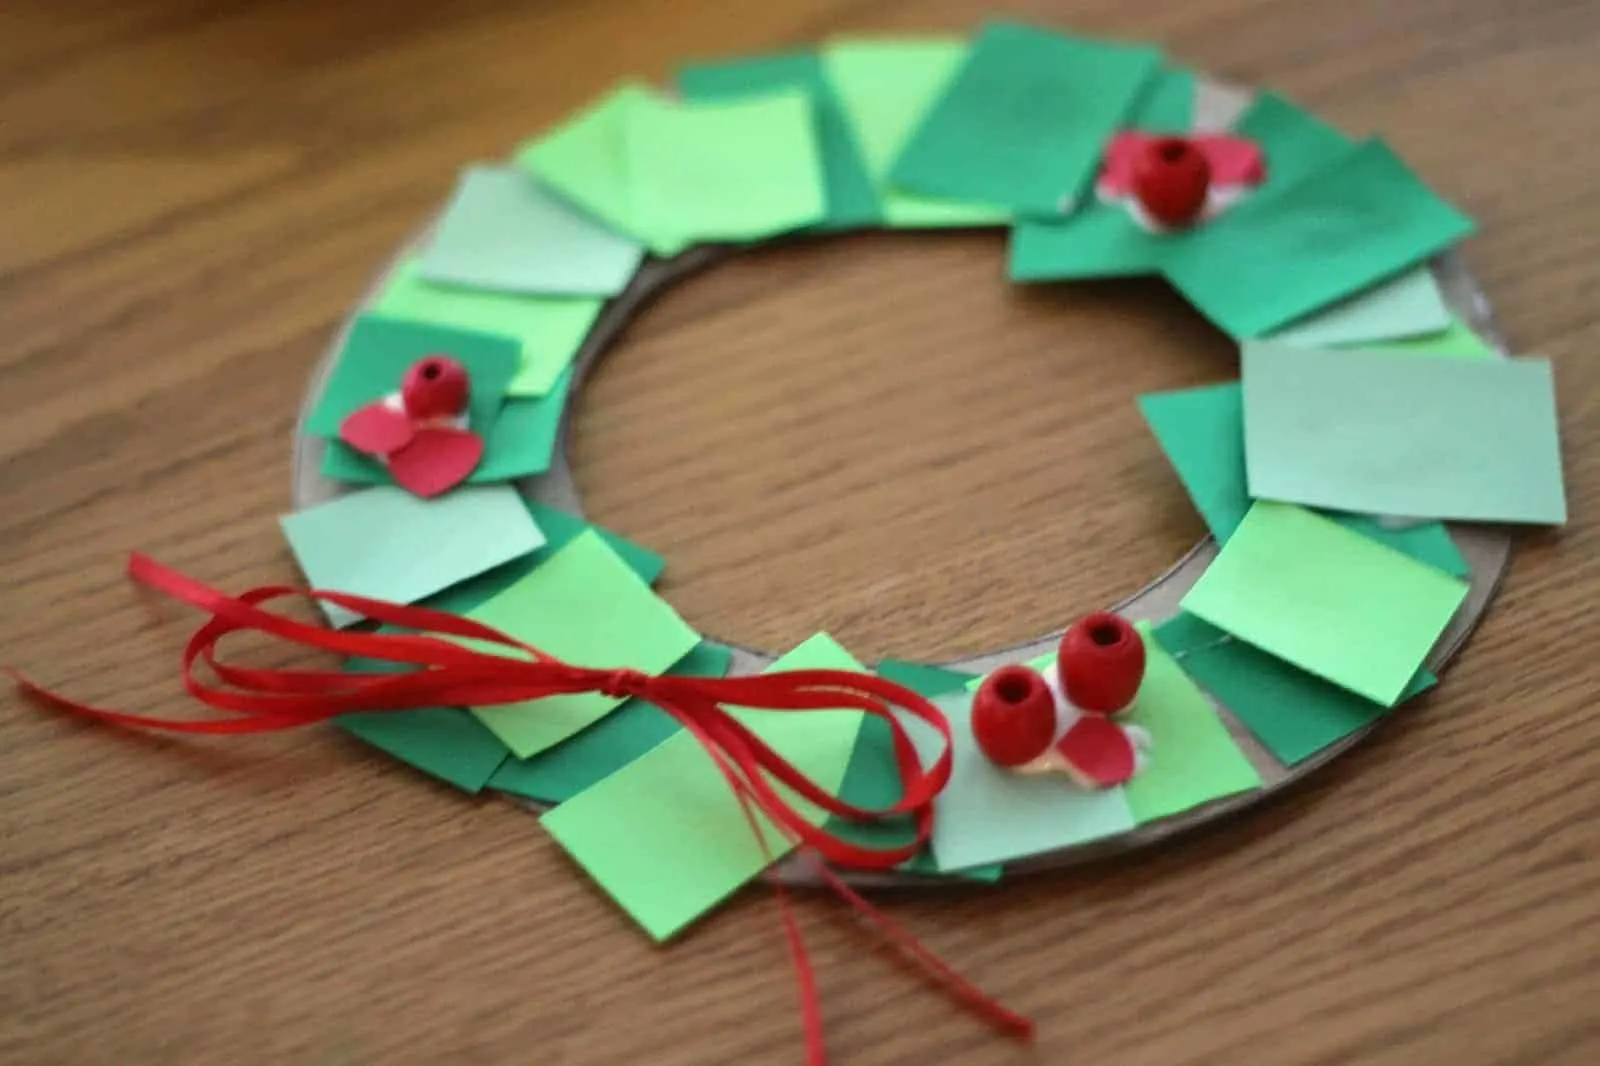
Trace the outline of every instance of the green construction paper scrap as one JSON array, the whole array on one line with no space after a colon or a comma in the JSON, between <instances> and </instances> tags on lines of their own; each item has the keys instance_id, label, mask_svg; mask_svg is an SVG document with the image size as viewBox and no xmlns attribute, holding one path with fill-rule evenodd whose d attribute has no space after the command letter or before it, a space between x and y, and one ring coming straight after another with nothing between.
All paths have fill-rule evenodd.
<instances>
[{"instance_id":1,"label":"green construction paper scrap","mask_svg":"<svg viewBox=\"0 0 1600 1066\"><path fill-rule=\"evenodd\" d=\"M821 54L825 77L837 94L879 202L885 224L893 228L952 228L1003 225L1011 213L1000 207L918 195L889 187L889 170L930 108L941 96L967 56L968 44L962 39L924 38L920 39L849 39L832 42Z\"/></svg>"},{"instance_id":2,"label":"green construction paper scrap","mask_svg":"<svg viewBox=\"0 0 1600 1066\"><path fill-rule=\"evenodd\" d=\"M692 101L740 99L787 89L799 89L811 99L825 186L826 218L819 229L838 231L872 225L882 220L878 197L836 93L824 76L821 58L814 52L765 55L689 66L680 71L676 79L682 96Z\"/></svg>"},{"instance_id":3,"label":"green construction paper scrap","mask_svg":"<svg viewBox=\"0 0 1600 1066\"><path fill-rule=\"evenodd\" d=\"M626 125L627 157L633 182L635 217L640 228L663 241L750 241L811 226L827 217L821 160L810 97L801 90L785 90L733 100L689 103L652 98L640 102L628 113Z\"/></svg>"},{"instance_id":4,"label":"green construction paper scrap","mask_svg":"<svg viewBox=\"0 0 1600 1066\"><path fill-rule=\"evenodd\" d=\"M522 397L546 396L575 359L605 302L594 297L542 297L476 291L429 284L420 276L421 261L413 257L401 263L373 306L378 313L415 322L423 322L511 338L517 343L520 357L515 374L502 391L507 395Z\"/></svg>"},{"instance_id":5,"label":"green construction paper scrap","mask_svg":"<svg viewBox=\"0 0 1600 1066\"><path fill-rule=\"evenodd\" d=\"M932 848L938 869L946 872L1011 861L1126 831L1136 824L1123 789L1083 790L1063 775L1019 775L992 764L976 747L970 724L971 692L942 695L934 700L950 722L953 738L951 779L936 801ZM943 743L936 733L913 721L907 726L923 760L938 757Z\"/></svg>"},{"instance_id":6,"label":"green construction paper scrap","mask_svg":"<svg viewBox=\"0 0 1600 1066\"><path fill-rule=\"evenodd\" d=\"M1388 708L1344 690L1236 639L1191 615L1181 613L1153 630L1154 637L1171 655L1180 657L1182 670L1214 696L1284 764L1292 767L1338 742L1387 713ZM1402 702L1433 686L1438 679L1424 668L1414 676L1399 698Z\"/></svg>"},{"instance_id":7,"label":"green construction paper scrap","mask_svg":"<svg viewBox=\"0 0 1600 1066\"><path fill-rule=\"evenodd\" d=\"M885 659L878 664L875 671L880 677L911 689L930 699L950 692L961 691L976 676L965 672L903 660Z\"/></svg>"},{"instance_id":8,"label":"green construction paper scrap","mask_svg":"<svg viewBox=\"0 0 1600 1066\"><path fill-rule=\"evenodd\" d=\"M420 261L420 276L425 282L527 295L609 297L625 289L638 269L644 250L640 243L601 224L541 185L527 172L517 167L475 165L465 169Z\"/></svg>"},{"instance_id":9,"label":"green construction paper scrap","mask_svg":"<svg viewBox=\"0 0 1600 1066\"><path fill-rule=\"evenodd\" d=\"M1243 406L1239 382L1142 395L1138 406L1217 543L1225 544L1251 507L1246 465ZM1393 529L1368 516L1351 514L1329 514L1332 521L1456 576L1468 576L1471 568L1447 530L1440 522L1425 522Z\"/></svg>"},{"instance_id":10,"label":"green construction paper scrap","mask_svg":"<svg viewBox=\"0 0 1600 1066\"><path fill-rule=\"evenodd\" d=\"M1258 143L1264 151L1267 175L1257 194L1269 193L1289 187L1319 171L1348 152L1353 143L1344 134L1282 96L1271 92L1260 92L1233 125L1233 132Z\"/></svg>"},{"instance_id":11,"label":"green construction paper scrap","mask_svg":"<svg viewBox=\"0 0 1600 1066\"><path fill-rule=\"evenodd\" d=\"M488 432L496 420L509 383L518 365L518 348L513 341L484 332L402 319L383 314L363 313L353 323L315 407L305 419L305 434L336 439L343 420L357 409L399 392L404 373L417 361L431 354L446 353L463 363L471 379L469 425L478 432Z\"/></svg>"},{"instance_id":12,"label":"green construction paper scrap","mask_svg":"<svg viewBox=\"0 0 1600 1066\"><path fill-rule=\"evenodd\" d=\"M484 457L468 478L469 483L493 483L534 476L548 471L554 455L556 439L570 388L572 372L568 367L544 396L508 399L501 408L499 415L486 437ZM385 464L360 453L338 441L329 441L324 451L321 472L327 477L351 483L392 484L392 479Z\"/></svg>"},{"instance_id":13,"label":"green construction paper scrap","mask_svg":"<svg viewBox=\"0 0 1600 1066\"><path fill-rule=\"evenodd\" d=\"M1195 125L1195 106L1197 79L1192 71L1181 69L1165 69L1149 81L1139 96L1125 125L1129 128L1150 133L1183 134L1191 132Z\"/></svg>"},{"instance_id":14,"label":"green construction paper scrap","mask_svg":"<svg viewBox=\"0 0 1600 1066\"><path fill-rule=\"evenodd\" d=\"M521 145L513 162L585 212L615 230L642 239L655 255L672 256L683 250L684 242L654 240L637 225L634 191L635 181L627 157L627 129L631 114L637 108L660 101L657 93L641 83L627 82L616 87L599 100L542 135Z\"/></svg>"},{"instance_id":15,"label":"green construction paper scrap","mask_svg":"<svg viewBox=\"0 0 1600 1066\"><path fill-rule=\"evenodd\" d=\"M1138 624L1147 649L1146 672L1134 705L1117 719L1121 724L1143 728L1151 737L1151 749L1144 755L1144 764L1124 788L1128 805L1139 824L1173 815L1216 799L1261 787L1260 775L1232 738L1216 710L1175 661L1151 636L1148 622Z\"/></svg>"},{"instance_id":16,"label":"green construction paper scrap","mask_svg":"<svg viewBox=\"0 0 1600 1066\"><path fill-rule=\"evenodd\" d=\"M1473 222L1430 191L1382 141L1370 140L1350 150L1330 164L1287 188L1253 194L1204 226L1173 237L1162 264L1167 278L1206 316L1236 339L1261 336L1420 263L1473 232Z\"/></svg>"},{"instance_id":17,"label":"green construction paper scrap","mask_svg":"<svg viewBox=\"0 0 1600 1066\"><path fill-rule=\"evenodd\" d=\"M982 29L944 95L936 102L891 169L890 183L916 193L1008 206L1020 214L1055 217L1070 209L1089 191L1107 141L1123 123L1160 65L1161 53L1157 49L1066 36L1012 22L991 22Z\"/></svg>"},{"instance_id":18,"label":"green construction paper scrap","mask_svg":"<svg viewBox=\"0 0 1600 1066\"><path fill-rule=\"evenodd\" d=\"M545 539L513 489L505 486L465 486L433 499L421 499L399 488L382 486L349 493L280 519L281 528L310 587L409 604L539 548ZM361 615L331 604L320 605L331 625L343 627L359 619Z\"/></svg>"},{"instance_id":19,"label":"green construction paper scrap","mask_svg":"<svg viewBox=\"0 0 1600 1066\"><path fill-rule=\"evenodd\" d=\"M1355 693L1390 707L1396 703L1469 591L1465 583L1293 504L1258 501L1182 602L1183 609L1257 647Z\"/></svg>"},{"instance_id":20,"label":"green construction paper scrap","mask_svg":"<svg viewBox=\"0 0 1600 1066\"><path fill-rule=\"evenodd\" d=\"M348 734L421 771L474 795L487 785L510 754L506 747L474 717L459 708L442 707L390 712L377 712L345 715L335 719L335 725Z\"/></svg>"},{"instance_id":21,"label":"green construction paper scrap","mask_svg":"<svg viewBox=\"0 0 1600 1066\"><path fill-rule=\"evenodd\" d=\"M1008 277L1017 282L1065 281L1109 277L1133 277L1160 273L1162 259L1171 241L1170 235L1151 232L1138 225L1123 205L1095 203L1084 207L1070 218L1054 221L1020 220L1011 231L1008 249Z\"/></svg>"},{"instance_id":22,"label":"green construction paper scrap","mask_svg":"<svg viewBox=\"0 0 1600 1066\"><path fill-rule=\"evenodd\" d=\"M1469 358L1494 358L1501 354L1492 345L1457 318L1453 318L1443 331L1427 336L1396 340L1363 346L1367 350L1396 355L1424 355Z\"/></svg>"},{"instance_id":23,"label":"green construction paper scrap","mask_svg":"<svg viewBox=\"0 0 1600 1066\"><path fill-rule=\"evenodd\" d=\"M766 847L758 840L740 802L704 748L689 733L681 733L541 817L547 830L619 905L657 940L668 938L711 909L793 846L757 814ZM858 711L827 711L790 714L734 709L740 721L822 789L836 793L846 773L863 717ZM778 660L768 671L826 669L863 671L859 663L825 634L817 634Z\"/></svg>"},{"instance_id":24,"label":"green construction paper scrap","mask_svg":"<svg viewBox=\"0 0 1600 1066\"><path fill-rule=\"evenodd\" d=\"M1430 267L1423 264L1274 332L1269 339L1275 342L1304 347L1346 346L1435 334L1449 326L1452 318Z\"/></svg>"},{"instance_id":25,"label":"green construction paper scrap","mask_svg":"<svg viewBox=\"0 0 1600 1066\"><path fill-rule=\"evenodd\" d=\"M1488 359L1418 356L1400 359L1379 351L1302 349L1254 343L1243 350L1244 426L1251 495L1365 513L1476 521L1563 524L1567 515L1552 372L1548 361L1534 358Z\"/></svg>"},{"instance_id":26,"label":"green construction paper scrap","mask_svg":"<svg viewBox=\"0 0 1600 1066\"><path fill-rule=\"evenodd\" d=\"M599 721L550 749L527 759L507 758L488 781L489 787L517 796L546 803L564 802L640 757L683 728L676 719L658 707L639 699L630 699ZM665 672L682 677L723 677L728 673L733 651L725 645L705 640Z\"/></svg>"},{"instance_id":27,"label":"green construction paper scrap","mask_svg":"<svg viewBox=\"0 0 1600 1066\"><path fill-rule=\"evenodd\" d=\"M568 662L596 668L631 668L654 674L664 671L694 648L701 638L596 533L580 534L515 583L471 611L468 616ZM545 750L600 720L624 701L601 693L578 693L472 710L521 759Z\"/></svg>"}]
</instances>

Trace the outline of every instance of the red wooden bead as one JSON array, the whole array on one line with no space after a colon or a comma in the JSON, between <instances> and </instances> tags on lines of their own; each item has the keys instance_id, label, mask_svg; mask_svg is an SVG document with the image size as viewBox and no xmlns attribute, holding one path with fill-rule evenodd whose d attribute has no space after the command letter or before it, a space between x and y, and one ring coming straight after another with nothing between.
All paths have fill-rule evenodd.
<instances>
[{"instance_id":1,"label":"red wooden bead","mask_svg":"<svg viewBox=\"0 0 1600 1066\"><path fill-rule=\"evenodd\" d=\"M1170 228L1185 227L1198 220L1205 206L1211 178L1211 168L1207 157L1197 144L1184 137L1160 137L1146 143L1133 168L1132 183L1134 193L1145 212L1155 222Z\"/></svg>"},{"instance_id":2,"label":"red wooden bead","mask_svg":"<svg viewBox=\"0 0 1600 1066\"><path fill-rule=\"evenodd\" d=\"M1094 714L1114 714L1131 706L1137 694L1145 672L1146 650L1140 634L1123 617L1107 612L1096 612L1078 621L1064 633L1059 648L1057 666L1063 693L1080 710Z\"/></svg>"},{"instance_id":3,"label":"red wooden bead","mask_svg":"<svg viewBox=\"0 0 1600 1066\"><path fill-rule=\"evenodd\" d=\"M466 412L470 393L470 383L467 369L458 361L446 355L430 355L411 365L402 380L401 399L408 414L417 419L445 418Z\"/></svg>"},{"instance_id":4,"label":"red wooden bead","mask_svg":"<svg viewBox=\"0 0 1600 1066\"><path fill-rule=\"evenodd\" d=\"M1056 725L1054 697L1044 679L1037 671L1021 665L1006 665L986 677L975 694L971 714L971 727L978 747L989 760L1001 766L1011 767L1026 763L1047 751L1054 737Z\"/></svg>"}]
</instances>

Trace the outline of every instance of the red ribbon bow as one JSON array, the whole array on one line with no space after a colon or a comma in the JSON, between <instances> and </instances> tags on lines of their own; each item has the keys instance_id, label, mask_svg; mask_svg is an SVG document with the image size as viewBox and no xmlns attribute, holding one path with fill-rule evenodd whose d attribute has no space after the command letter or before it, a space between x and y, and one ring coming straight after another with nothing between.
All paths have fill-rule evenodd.
<instances>
[{"instance_id":1,"label":"red ribbon bow","mask_svg":"<svg viewBox=\"0 0 1600 1066\"><path fill-rule=\"evenodd\" d=\"M12 669L11 674L24 693L55 708L126 727L213 734L278 731L324 721L344 714L446 706L489 706L585 692L644 699L674 716L707 751L730 785L763 848L758 810L792 841L837 866L888 870L918 853L931 835L934 798L950 778L950 725L938 708L916 693L877 676L838 670L797 670L734 678L654 676L630 669L596 669L568 664L489 626L456 615L331 591L266 586L232 597L136 552L127 563L130 578L212 615L189 639L182 656L182 680L192 696L229 717L194 720L164 719L93 707L45 690ZM724 704L783 713L854 709L883 718L890 729L904 793L899 803L874 811L846 803L801 773L724 708ZM415 667L398 674L251 668L220 662L215 649L224 636L249 629L306 647ZM978 1011L992 1025L1027 1039L1033 1024L983 994L871 907L823 864L815 863L819 875L881 933L932 975L953 997ZM809 822L773 785L774 781L819 809L855 822L910 814L917 834L909 844L883 849L862 847ZM301 623L260 608L265 602L302 594L416 633L347 632ZM815 983L797 925L779 888L780 904L801 990L809 1064L825 1061ZM925 770L895 707L936 729L946 742L938 759ZM481 650L461 640L507 648L512 654ZM221 684L211 684L196 672L202 662Z\"/></svg>"}]
</instances>

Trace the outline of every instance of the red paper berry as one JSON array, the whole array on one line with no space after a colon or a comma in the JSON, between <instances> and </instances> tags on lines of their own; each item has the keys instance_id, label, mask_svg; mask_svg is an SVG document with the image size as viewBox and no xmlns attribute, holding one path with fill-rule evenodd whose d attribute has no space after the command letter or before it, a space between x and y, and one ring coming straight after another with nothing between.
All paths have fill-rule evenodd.
<instances>
[{"instance_id":1,"label":"red paper berry","mask_svg":"<svg viewBox=\"0 0 1600 1066\"><path fill-rule=\"evenodd\" d=\"M1144 677L1146 652L1142 637L1124 618L1108 612L1097 612L1080 620L1065 632L1060 643L1057 666L1063 693L1080 710L1093 714L1111 715L1122 711L1133 703Z\"/></svg>"},{"instance_id":2,"label":"red paper berry","mask_svg":"<svg viewBox=\"0 0 1600 1066\"><path fill-rule=\"evenodd\" d=\"M451 417L466 412L470 391L468 370L458 361L446 355L429 355L412 365L403 378L401 389L402 401L406 410L413 418L424 419Z\"/></svg>"},{"instance_id":3,"label":"red paper berry","mask_svg":"<svg viewBox=\"0 0 1600 1066\"><path fill-rule=\"evenodd\" d=\"M1044 679L1037 671L1021 665L1006 665L987 676L975 695L971 715L971 727L978 746L987 758L998 765L1008 767L1024 764L1047 751L1054 737L1056 722L1054 697Z\"/></svg>"},{"instance_id":4,"label":"red paper berry","mask_svg":"<svg viewBox=\"0 0 1600 1066\"><path fill-rule=\"evenodd\" d=\"M1055 752L1069 776L1079 785L1086 788L1106 788L1122 784L1132 778L1137 768L1137 757L1131 740L1121 727L1102 717L1087 715L1078 719L1055 746Z\"/></svg>"},{"instance_id":5,"label":"red paper berry","mask_svg":"<svg viewBox=\"0 0 1600 1066\"><path fill-rule=\"evenodd\" d=\"M1132 180L1133 192L1147 215L1162 226L1177 228L1188 226L1198 220L1205 206L1211 178L1211 167L1206 155L1196 143L1184 137L1161 137L1147 141L1133 167Z\"/></svg>"}]
</instances>

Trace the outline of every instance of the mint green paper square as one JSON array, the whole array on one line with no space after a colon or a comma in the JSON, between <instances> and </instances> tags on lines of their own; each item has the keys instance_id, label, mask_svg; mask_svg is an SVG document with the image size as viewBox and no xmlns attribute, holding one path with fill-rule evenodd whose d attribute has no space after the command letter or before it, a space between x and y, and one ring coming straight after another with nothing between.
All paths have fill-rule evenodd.
<instances>
[{"instance_id":1,"label":"mint green paper square","mask_svg":"<svg viewBox=\"0 0 1600 1066\"><path fill-rule=\"evenodd\" d=\"M754 831L739 801L703 746L689 733L679 733L613 774L542 816L541 822L554 838L626 912L659 941L679 932L791 849L792 845L757 812L765 847ZM819 711L800 714L734 710L739 720L823 790L837 793L847 769L863 717L858 711ZM817 634L778 660L767 672L807 669L862 670L859 663L825 634Z\"/></svg>"},{"instance_id":2,"label":"mint green paper square","mask_svg":"<svg viewBox=\"0 0 1600 1066\"><path fill-rule=\"evenodd\" d=\"M1391 706L1399 699L1468 592L1467 584L1295 505L1259 500L1181 603L1183 609L1242 640L1370 700Z\"/></svg>"},{"instance_id":3,"label":"mint green paper square","mask_svg":"<svg viewBox=\"0 0 1600 1066\"><path fill-rule=\"evenodd\" d=\"M1272 333L1269 340L1301 347L1323 347L1346 346L1435 334L1450 326L1452 318L1430 267L1425 264L1356 294Z\"/></svg>"},{"instance_id":4,"label":"mint green paper square","mask_svg":"<svg viewBox=\"0 0 1600 1066\"><path fill-rule=\"evenodd\" d=\"M1248 485L1242 393L1238 381L1218 385L1141 395L1139 407L1215 540L1224 545L1252 506ZM1464 578L1471 571L1445 526L1437 522L1425 522L1392 529L1365 515L1335 514L1327 516L1342 526L1447 572Z\"/></svg>"},{"instance_id":5,"label":"mint green paper square","mask_svg":"<svg viewBox=\"0 0 1600 1066\"><path fill-rule=\"evenodd\" d=\"M465 169L420 258L419 276L428 283L526 295L608 297L625 290L638 268L644 251L639 242L598 222L541 185L527 172L517 167L474 165Z\"/></svg>"},{"instance_id":6,"label":"mint green paper square","mask_svg":"<svg viewBox=\"0 0 1600 1066\"><path fill-rule=\"evenodd\" d=\"M1404 356L1409 355L1438 356L1465 358L1493 358L1499 355L1496 348L1458 319L1453 317L1444 330L1425 336L1386 341L1363 346L1366 350Z\"/></svg>"},{"instance_id":7,"label":"mint green paper square","mask_svg":"<svg viewBox=\"0 0 1600 1066\"><path fill-rule=\"evenodd\" d=\"M1353 349L1329 351L1252 343L1243 349L1244 423L1250 491L1255 496L1367 513L1480 521L1562 524L1567 515L1551 364L1542 359L1470 359L1430 356L1401 357Z\"/></svg>"},{"instance_id":8,"label":"mint green paper square","mask_svg":"<svg viewBox=\"0 0 1600 1066\"><path fill-rule=\"evenodd\" d=\"M1136 104L1147 82L1159 69L1161 54L1157 49L1070 37L1012 22L991 22L979 33L961 69L910 140L891 170L890 183L915 193L1007 206L1022 214L1057 216L1084 197L1096 174L1105 145Z\"/></svg>"},{"instance_id":9,"label":"mint green paper square","mask_svg":"<svg viewBox=\"0 0 1600 1066\"><path fill-rule=\"evenodd\" d=\"M516 343L487 333L409 320L369 312L356 317L315 406L305 420L304 433L330 439L337 438L342 421L357 409L399 392L405 372L417 361L432 354L447 354L462 362L471 377L469 420L472 429L486 433L495 423L508 384L519 362Z\"/></svg>"},{"instance_id":10,"label":"mint green paper square","mask_svg":"<svg viewBox=\"0 0 1600 1066\"><path fill-rule=\"evenodd\" d=\"M515 340L520 356L516 372L503 389L504 394L520 397L539 397L548 393L573 361L587 337L605 301L590 297L541 297L475 291L429 284L420 277L421 262L413 257L401 263L376 300L374 311L391 317L495 335Z\"/></svg>"},{"instance_id":11,"label":"mint green paper square","mask_svg":"<svg viewBox=\"0 0 1600 1066\"><path fill-rule=\"evenodd\" d=\"M550 749L526 759L506 758L488 781L489 787L523 798L549 803L562 803L647 753L683 727L670 714L643 700L630 699L597 722ZM704 641L666 672L680 677L724 677L729 670L733 650L716 642Z\"/></svg>"},{"instance_id":12,"label":"mint green paper square","mask_svg":"<svg viewBox=\"0 0 1600 1066\"><path fill-rule=\"evenodd\" d=\"M1182 613L1152 630L1155 638L1172 656L1181 656L1183 671L1212 694L1286 766L1297 765L1388 713L1388 708L1347 691L1231 637L1194 616ZM1402 702L1433 686L1438 680L1424 668L1414 676L1401 695Z\"/></svg>"},{"instance_id":13,"label":"mint green paper square","mask_svg":"<svg viewBox=\"0 0 1600 1066\"><path fill-rule=\"evenodd\" d=\"M835 40L824 49L821 59L825 75L840 100L844 118L854 137L881 208L885 224L894 228L949 228L1003 225L1010 213L1002 207L918 195L889 187L889 170L933 104L940 98L965 59L969 47L964 40L952 38L872 39Z\"/></svg>"},{"instance_id":14,"label":"mint green paper square","mask_svg":"<svg viewBox=\"0 0 1600 1066\"><path fill-rule=\"evenodd\" d=\"M1165 276L1206 316L1235 338L1258 337L1416 265L1473 232L1472 221L1427 189L1381 141L1364 142L1319 171L1287 188L1251 196L1208 224L1174 239L1163 261Z\"/></svg>"},{"instance_id":15,"label":"mint green paper square","mask_svg":"<svg viewBox=\"0 0 1600 1066\"><path fill-rule=\"evenodd\" d=\"M763 55L687 66L679 71L677 81L681 94L690 101L735 100L791 89L804 92L811 101L823 171L827 217L819 228L836 231L870 226L881 220L878 198L837 95L824 76L821 59L814 51Z\"/></svg>"},{"instance_id":16,"label":"mint green paper square","mask_svg":"<svg viewBox=\"0 0 1600 1066\"><path fill-rule=\"evenodd\" d=\"M648 98L629 110L626 123L627 158L633 185L635 217L641 229L663 242L750 241L814 225L827 217L821 160L810 99L804 91L784 90L734 100L688 103Z\"/></svg>"},{"instance_id":17,"label":"mint green paper square","mask_svg":"<svg viewBox=\"0 0 1600 1066\"><path fill-rule=\"evenodd\" d=\"M397 487L382 486L349 493L279 519L281 527L309 587L408 604L531 552L544 544L544 537L512 489L504 486L465 486L433 499L422 499ZM320 605L331 625L343 627L361 616L332 604Z\"/></svg>"},{"instance_id":18,"label":"mint green paper square","mask_svg":"<svg viewBox=\"0 0 1600 1066\"><path fill-rule=\"evenodd\" d=\"M568 662L599 669L630 668L656 674L667 669L699 644L699 636L594 532L579 535L514 584L472 610L468 616ZM598 693L578 693L472 710L520 759L538 754L598 721L624 701Z\"/></svg>"}]
</instances>

